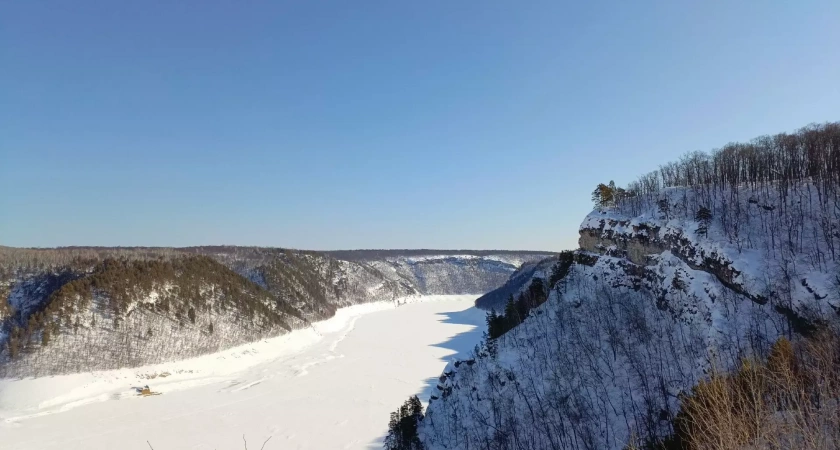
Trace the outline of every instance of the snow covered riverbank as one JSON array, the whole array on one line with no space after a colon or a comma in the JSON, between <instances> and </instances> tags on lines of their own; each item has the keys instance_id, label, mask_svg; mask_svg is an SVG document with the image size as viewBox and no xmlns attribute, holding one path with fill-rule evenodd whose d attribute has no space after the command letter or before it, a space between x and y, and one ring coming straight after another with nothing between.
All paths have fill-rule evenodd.
<instances>
[{"instance_id":1,"label":"snow covered riverbank","mask_svg":"<svg viewBox=\"0 0 840 450\"><path fill-rule=\"evenodd\" d=\"M148 439L156 449L242 449L242 433L253 446L272 436L266 448L293 449L378 448L376 442L384 434L389 413L411 395L419 392L424 402L442 369L455 353L468 351L479 341L483 329L484 313L471 307L476 296L428 296L405 299L405 304L395 308L393 303L373 303L341 309L335 317L287 335L188 360L130 369L21 380L0 380L0 440L7 449L142 449ZM147 385L162 396L138 397L134 388Z\"/></svg>"}]
</instances>

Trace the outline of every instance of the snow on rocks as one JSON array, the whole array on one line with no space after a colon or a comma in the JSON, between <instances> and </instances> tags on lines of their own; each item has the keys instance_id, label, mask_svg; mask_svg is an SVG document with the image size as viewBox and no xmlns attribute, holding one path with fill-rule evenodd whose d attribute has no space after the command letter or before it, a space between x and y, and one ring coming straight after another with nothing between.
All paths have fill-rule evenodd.
<instances>
[{"instance_id":1,"label":"snow on rocks","mask_svg":"<svg viewBox=\"0 0 840 450\"><path fill-rule=\"evenodd\" d=\"M725 370L736 365L744 355L763 355L779 336L808 330L795 328L811 321L836 321L840 305L840 269L827 250L840 247L840 237L817 232L827 218L816 208L809 212L791 205L808 202L812 190L801 189L783 201L762 189L720 194L720 203L704 204L691 189L672 188L663 190L658 198L635 199L632 207L612 208L590 212L580 226L580 249L568 276L552 288L547 301L533 310L521 324L479 349L471 364L448 365L419 429L427 450L486 448L570 449L575 448L620 449L626 445L630 436L663 436L670 432L670 421L679 409L678 397L712 369ZM713 219L701 224L694 216L700 205L712 211Z\"/></svg>"}]
</instances>

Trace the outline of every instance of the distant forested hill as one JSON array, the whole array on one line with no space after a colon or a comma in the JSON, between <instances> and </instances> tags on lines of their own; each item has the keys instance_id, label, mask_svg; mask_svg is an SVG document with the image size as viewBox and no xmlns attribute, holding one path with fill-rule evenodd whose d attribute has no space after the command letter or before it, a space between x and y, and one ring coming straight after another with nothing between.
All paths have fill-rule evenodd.
<instances>
[{"instance_id":1,"label":"distant forested hill","mask_svg":"<svg viewBox=\"0 0 840 450\"><path fill-rule=\"evenodd\" d=\"M185 248L126 248L74 247L43 249L0 248L0 376L51 374L141 365L203 354L283 333L332 316L337 308L365 302L391 300L410 295L483 293L500 286L520 264L547 256L542 252L398 251L358 251L325 253L274 248L223 246L205 246Z\"/></svg>"}]
</instances>

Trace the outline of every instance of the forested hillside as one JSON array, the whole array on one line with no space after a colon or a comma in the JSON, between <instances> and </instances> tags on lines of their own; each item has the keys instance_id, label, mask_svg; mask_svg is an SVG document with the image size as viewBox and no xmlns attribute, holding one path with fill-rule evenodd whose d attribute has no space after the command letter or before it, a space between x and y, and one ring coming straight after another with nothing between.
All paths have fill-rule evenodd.
<instances>
[{"instance_id":1,"label":"forested hillside","mask_svg":"<svg viewBox=\"0 0 840 450\"><path fill-rule=\"evenodd\" d=\"M351 261L338 259L324 253L271 248L217 246L182 248L115 248L73 247L57 249L24 249L0 247L0 314L0 377L54 374L142 365L204 354L283 333L332 316L337 308L365 302L391 300L411 295L481 293L497 288L521 263L546 256L539 252L518 252L442 254L390 251Z\"/></svg>"},{"instance_id":2,"label":"forested hillside","mask_svg":"<svg viewBox=\"0 0 840 450\"><path fill-rule=\"evenodd\" d=\"M532 279L544 279L548 278L548 272L550 272L556 263L555 258L547 258L543 260L525 263L511 275L507 281L499 288L489 292L476 300L476 307L487 310L503 310L508 302L513 296L517 296L531 283Z\"/></svg>"},{"instance_id":3,"label":"forested hillside","mask_svg":"<svg viewBox=\"0 0 840 450\"><path fill-rule=\"evenodd\" d=\"M488 314L488 339L469 359L448 365L417 429L420 442L428 450L446 449L797 448L835 448L840 439L840 390L840 347L837 336L840 319L840 122L806 127L794 133L762 137L745 144L731 144L709 153L695 152L646 175L622 189L611 182L599 185L592 194L596 207L580 226L580 250L561 254L554 263L537 266L525 282L520 271L504 289L485 297L494 307L506 296L505 305Z\"/></svg>"}]
</instances>

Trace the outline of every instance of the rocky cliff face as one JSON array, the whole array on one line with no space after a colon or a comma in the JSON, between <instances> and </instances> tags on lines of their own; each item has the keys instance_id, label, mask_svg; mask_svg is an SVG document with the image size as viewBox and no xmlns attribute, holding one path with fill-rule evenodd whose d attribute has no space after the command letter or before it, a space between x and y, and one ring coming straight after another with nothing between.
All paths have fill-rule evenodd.
<instances>
[{"instance_id":1,"label":"rocky cliff face","mask_svg":"<svg viewBox=\"0 0 840 450\"><path fill-rule=\"evenodd\" d=\"M387 301L411 295L482 293L500 286L521 263L546 256L540 253L423 253L411 252L339 259L323 253L260 248L205 247L184 249L78 249L46 250L0 249L3 257L0 291L6 301L0 303L0 377L41 375L136 366L209 353L285 332L334 315L336 308L366 302Z\"/></svg>"},{"instance_id":2,"label":"rocky cliff face","mask_svg":"<svg viewBox=\"0 0 840 450\"><path fill-rule=\"evenodd\" d=\"M741 223L735 237L725 231L717 219L707 226L694 219L685 203L690 202L688 192L676 190L664 192L662 203L669 205L667 215L659 205L636 217L627 216L620 211L595 211L588 215L581 226L580 246L582 250L621 258L637 266L649 275L661 264L657 255L666 255L676 259L691 269L709 274L728 289L762 305L770 302L774 308L787 310L807 320L818 321L827 316L840 313L837 285L840 272L836 257L827 252L836 247L840 233L830 234L823 233L823 224L829 219L818 211L794 219L792 212L782 213L778 211L795 211L796 206L806 202L817 202L806 189L803 194L782 199L764 192L748 191L739 193L734 202L740 211L731 214ZM723 215L730 207L720 206ZM796 219L800 224L788 224Z\"/></svg>"},{"instance_id":3,"label":"rocky cliff face","mask_svg":"<svg viewBox=\"0 0 840 450\"><path fill-rule=\"evenodd\" d=\"M644 440L668 435L681 396L712 368L726 371L748 355L763 356L777 337L807 334L821 326L840 326L840 265L829 249L840 246L840 234L824 233L827 208L802 208L810 202L816 206L815 190L804 186L785 198L775 196L763 187L723 193L722 200L705 206L711 211L702 222L696 219L697 202L695 189L665 189L645 203L638 198L632 208L615 207L591 212L580 226L580 246L568 271L555 270L559 261L524 267L504 287L479 299L479 304L490 304L528 287L538 277L547 288L548 301L530 310L522 323L484 345L470 359L448 365L419 428L426 449L511 448L547 449L568 448L600 449L625 447L631 435ZM555 272L565 274L549 282Z\"/></svg>"}]
</instances>

